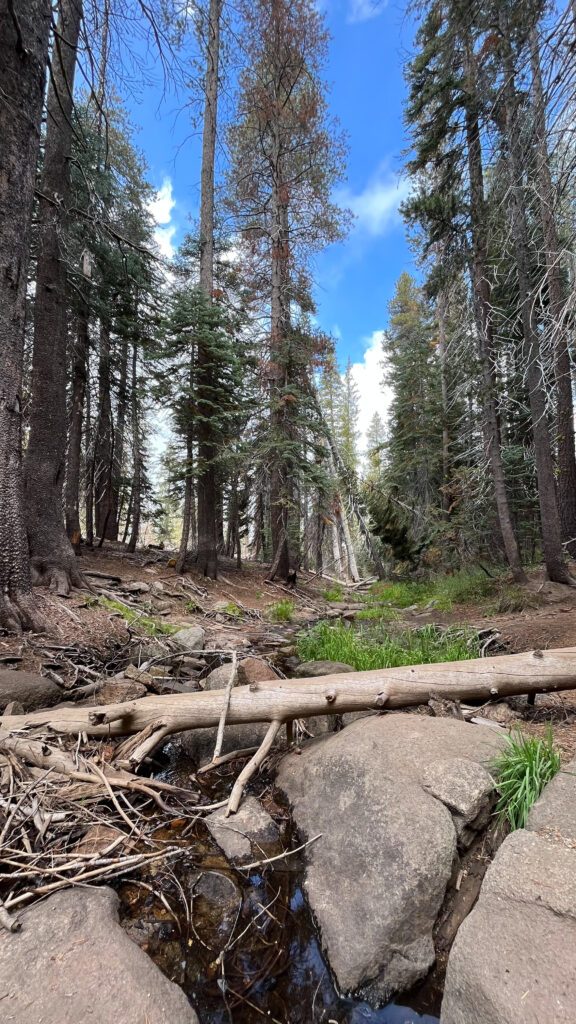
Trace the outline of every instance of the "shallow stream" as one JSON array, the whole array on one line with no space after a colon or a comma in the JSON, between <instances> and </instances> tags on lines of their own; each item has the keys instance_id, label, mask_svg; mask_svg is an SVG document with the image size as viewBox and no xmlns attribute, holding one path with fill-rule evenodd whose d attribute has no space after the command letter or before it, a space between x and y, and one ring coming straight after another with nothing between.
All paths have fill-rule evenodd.
<instances>
[{"instance_id":1,"label":"shallow stream","mask_svg":"<svg viewBox=\"0 0 576 1024\"><path fill-rule=\"evenodd\" d=\"M302 891L304 862L300 854L248 872L232 868L202 822L197 820L192 829L177 819L156 836L172 842L187 834L181 857L140 878L143 885L130 881L119 886L125 927L168 976L184 989L203 1024L262 1024L263 1019L278 1024L434 1024L438 1021L439 993L426 986L409 998L375 1011L366 1003L339 995L320 949L315 923ZM255 785L264 804L281 826L281 846L265 848L262 858L298 846L286 808L279 802L270 781L259 780ZM191 764L171 747L171 763L161 775L167 781L175 782L191 772ZM231 765L225 774L215 778L209 795L212 800L223 799L237 770ZM157 896L163 893L165 904Z\"/></svg>"}]
</instances>

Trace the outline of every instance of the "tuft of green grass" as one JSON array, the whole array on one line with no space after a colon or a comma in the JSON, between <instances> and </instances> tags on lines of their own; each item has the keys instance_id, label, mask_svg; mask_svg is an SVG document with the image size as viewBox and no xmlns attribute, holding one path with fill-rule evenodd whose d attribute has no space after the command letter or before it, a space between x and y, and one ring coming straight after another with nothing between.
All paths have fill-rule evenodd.
<instances>
[{"instance_id":1,"label":"tuft of green grass","mask_svg":"<svg viewBox=\"0 0 576 1024\"><path fill-rule=\"evenodd\" d=\"M399 611L395 608L385 605L374 605L356 613L356 621L398 621L401 617Z\"/></svg>"},{"instance_id":2,"label":"tuft of green grass","mask_svg":"<svg viewBox=\"0 0 576 1024\"><path fill-rule=\"evenodd\" d=\"M526 822L530 808L539 797L545 785L561 770L561 758L559 753L554 747L552 733L549 729L545 740L525 734L518 728L506 737L507 745L499 756L491 762L491 767L496 776L499 799L495 810L499 824L507 819L512 830L523 828Z\"/></svg>"},{"instance_id":3,"label":"tuft of green grass","mask_svg":"<svg viewBox=\"0 0 576 1024\"><path fill-rule=\"evenodd\" d=\"M469 629L450 630L440 633L433 625L417 630L396 631L375 636L348 628L341 623L333 625L323 620L298 639L298 655L303 661L324 660L339 661L350 665L359 671L419 664L464 660L479 656L479 643L476 631Z\"/></svg>"},{"instance_id":4,"label":"tuft of green grass","mask_svg":"<svg viewBox=\"0 0 576 1024\"><path fill-rule=\"evenodd\" d=\"M403 581L374 584L368 594L368 603L384 603L397 608L406 608L416 604L420 607L430 602L434 602L434 606L440 610L450 611L454 605L480 603L497 591L500 582L497 578L489 577L480 570L462 570L452 575L441 575L430 581Z\"/></svg>"},{"instance_id":5,"label":"tuft of green grass","mask_svg":"<svg viewBox=\"0 0 576 1024\"><path fill-rule=\"evenodd\" d=\"M121 602L103 597L98 598L98 604L102 607L110 611L120 613L128 625L135 625L150 636L169 635L177 631L178 627L168 624L141 614L140 612L126 605Z\"/></svg>"},{"instance_id":6,"label":"tuft of green grass","mask_svg":"<svg viewBox=\"0 0 576 1024\"><path fill-rule=\"evenodd\" d=\"M335 585L328 588L324 591L322 595L325 600L329 602L339 602L343 600L343 591L341 587Z\"/></svg>"},{"instance_id":7,"label":"tuft of green grass","mask_svg":"<svg viewBox=\"0 0 576 1024\"><path fill-rule=\"evenodd\" d=\"M241 608L233 602L229 601L224 610L225 614L232 616L239 617L243 615L243 612Z\"/></svg>"},{"instance_id":8,"label":"tuft of green grass","mask_svg":"<svg viewBox=\"0 0 576 1024\"><path fill-rule=\"evenodd\" d=\"M199 610L199 607L196 602L192 599L188 599L185 604L184 607L185 612L191 614Z\"/></svg>"},{"instance_id":9,"label":"tuft of green grass","mask_svg":"<svg viewBox=\"0 0 576 1024\"><path fill-rule=\"evenodd\" d=\"M292 618L294 610L294 605L292 601L288 599L282 599L277 602L271 604L268 609L268 616L271 621L277 622L290 621Z\"/></svg>"}]
</instances>

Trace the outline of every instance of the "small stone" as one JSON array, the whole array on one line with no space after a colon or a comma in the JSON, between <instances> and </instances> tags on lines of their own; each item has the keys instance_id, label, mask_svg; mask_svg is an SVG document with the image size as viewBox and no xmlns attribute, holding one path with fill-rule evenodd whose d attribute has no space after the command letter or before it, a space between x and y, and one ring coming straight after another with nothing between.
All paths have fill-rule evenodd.
<instances>
[{"instance_id":1,"label":"small stone","mask_svg":"<svg viewBox=\"0 0 576 1024\"><path fill-rule=\"evenodd\" d=\"M177 631L172 637L172 641L180 650L194 652L204 649L205 641L205 631L199 626L188 626Z\"/></svg>"},{"instance_id":2,"label":"small stone","mask_svg":"<svg viewBox=\"0 0 576 1024\"><path fill-rule=\"evenodd\" d=\"M123 584L122 588L125 592L132 593L146 593L150 592L150 586L144 582L140 581L134 581L129 583Z\"/></svg>"},{"instance_id":3,"label":"small stone","mask_svg":"<svg viewBox=\"0 0 576 1024\"><path fill-rule=\"evenodd\" d=\"M206 825L211 834L232 864L240 864L267 854L261 848L264 844L269 846L279 840L278 828L271 817L253 796L244 799L237 813L227 819L225 815L226 808L218 809L206 818Z\"/></svg>"},{"instance_id":4,"label":"small stone","mask_svg":"<svg viewBox=\"0 0 576 1024\"><path fill-rule=\"evenodd\" d=\"M208 674L202 682L205 690L216 690L225 688L228 684L232 669L231 663L227 663L218 667ZM238 678L236 678L234 685L238 685Z\"/></svg>"},{"instance_id":5,"label":"small stone","mask_svg":"<svg viewBox=\"0 0 576 1024\"><path fill-rule=\"evenodd\" d=\"M239 662L238 667L237 679L239 685L250 685L255 683L273 680L279 678L274 669L265 662L257 658L249 657Z\"/></svg>"},{"instance_id":6,"label":"small stone","mask_svg":"<svg viewBox=\"0 0 576 1024\"><path fill-rule=\"evenodd\" d=\"M298 676L304 678L318 677L327 675L347 673L355 672L356 670L348 664L325 660L306 662L299 665L298 670Z\"/></svg>"},{"instance_id":7,"label":"small stone","mask_svg":"<svg viewBox=\"0 0 576 1024\"><path fill-rule=\"evenodd\" d=\"M97 700L98 704L109 704L120 703L137 699L146 696L147 690L143 684L134 680L126 679L128 680L110 679L105 685L97 694Z\"/></svg>"},{"instance_id":8,"label":"small stone","mask_svg":"<svg viewBox=\"0 0 576 1024\"><path fill-rule=\"evenodd\" d=\"M152 682L152 674L142 670L131 664L128 664L124 670L124 677L128 679L132 679L147 685Z\"/></svg>"}]
</instances>

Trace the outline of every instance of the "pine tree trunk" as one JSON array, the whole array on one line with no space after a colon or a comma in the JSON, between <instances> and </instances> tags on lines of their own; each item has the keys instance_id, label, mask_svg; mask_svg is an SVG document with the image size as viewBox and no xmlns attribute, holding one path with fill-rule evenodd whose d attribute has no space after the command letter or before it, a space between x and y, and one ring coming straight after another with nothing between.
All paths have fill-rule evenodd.
<instances>
[{"instance_id":1,"label":"pine tree trunk","mask_svg":"<svg viewBox=\"0 0 576 1024\"><path fill-rule=\"evenodd\" d=\"M217 579L217 543L215 526L217 494L216 473L216 458L218 453L214 438L212 399L214 383L214 369L211 356L199 341L197 372L198 406L203 415L199 416L197 429L198 451L198 474L197 489L198 511L198 533L197 562L200 572L212 579ZM214 250L214 175L217 122L219 53L222 0L210 0L209 15L201 175L200 246L200 285L208 302L212 303ZM207 406L202 410L204 401Z\"/></svg>"},{"instance_id":2,"label":"pine tree trunk","mask_svg":"<svg viewBox=\"0 0 576 1024\"><path fill-rule=\"evenodd\" d=\"M574 426L574 412L568 327L564 316L565 304L559 241L554 210L554 200L547 140L547 129L537 30L533 27L530 38L534 118L534 130L536 138L538 177L538 197L544 237L549 303L550 328L554 339L554 365L556 392L557 482L562 535L570 554L576 555L576 468Z\"/></svg>"},{"instance_id":3,"label":"pine tree trunk","mask_svg":"<svg viewBox=\"0 0 576 1024\"><path fill-rule=\"evenodd\" d=\"M446 323L447 301L446 291L442 290L438 296L437 309L438 331L438 354L440 366L442 413L442 484L441 495L443 512L447 515L450 505L450 497L447 489L449 477L449 442L448 419L448 391L446 365Z\"/></svg>"},{"instance_id":4,"label":"pine tree trunk","mask_svg":"<svg viewBox=\"0 0 576 1024\"><path fill-rule=\"evenodd\" d=\"M0 219L3 228L0 237L0 626L14 631L41 626L41 619L31 589L29 557L24 518L22 462L22 383L25 309L30 236L51 18L51 3L47 0L13 0L11 5L4 3L0 6Z\"/></svg>"},{"instance_id":5,"label":"pine tree trunk","mask_svg":"<svg viewBox=\"0 0 576 1024\"><path fill-rule=\"evenodd\" d=\"M133 476L131 506L132 528L128 548L129 553L135 551L139 536L141 516L142 462L140 427L140 413L138 391L137 360L138 354L138 346L136 340L133 344L132 357L131 407L133 455Z\"/></svg>"},{"instance_id":6,"label":"pine tree trunk","mask_svg":"<svg viewBox=\"0 0 576 1024\"><path fill-rule=\"evenodd\" d=\"M290 333L289 286L289 265L290 245L288 233L288 203L287 190L283 183L282 162L278 143L276 154L273 160L275 179L272 203L271 270L270 343L271 408L270 413L271 435L275 443L270 466L270 521L274 572L269 572L269 578L279 575L285 579L291 567L289 542L290 534L289 510L292 496L292 484L288 462L283 449L290 432L289 424L290 404L282 401L287 379L289 337Z\"/></svg>"},{"instance_id":7,"label":"pine tree trunk","mask_svg":"<svg viewBox=\"0 0 576 1024\"><path fill-rule=\"evenodd\" d=\"M27 531L32 564L39 581L64 594L68 593L71 585L82 585L82 580L75 563L75 555L65 530L62 503L65 470L67 431L66 389L67 377L67 328L66 267L60 239L64 231L69 192L73 94L77 47L82 13L81 0L61 0L57 31L53 47L47 105L47 124L43 167L40 183L38 249L34 319L34 339L32 373L32 397L30 405L30 431L25 463L25 491Z\"/></svg>"},{"instance_id":8,"label":"pine tree trunk","mask_svg":"<svg viewBox=\"0 0 576 1024\"><path fill-rule=\"evenodd\" d=\"M347 556L349 574L353 582L357 582L360 580L355 553L345 511L342 506L339 494L337 496L337 516L341 524L342 534Z\"/></svg>"},{"instance_id":9,"label":"pine tree trunk","mask_svg":"<svg viewBox=\"0 0 576 1024\"><path fill-rule=\"evenodd\" d=\"M122 470L124 458L125 430L128 402L128 390L127 386L128 368L128 337L124 333L120 353L120 374L118 390L116 424L114 438L111 483L112 508L108 522L106 534L107 539L114 540L118 539L119 524L121 512L121 490ZM132 314L136 321L137 315L135 310Z\"/></svg>"},{"instance_id":10,"label":"pine tree trunk","mask_svg":"<svg viewBox=\"0 0 576 1024\"><path fill-rule=\"evenodd\" d=\"M114 429L112 413L111 388L111 372L110 361L111 355L110 326L106 320L102 320L100 326L98 380L98 414L94 440L94 468L93 472L94 490L95 531L101 542L106 538L113 539L113 527L109 536L108 524L114 520L114 496L112 488L112 471L114 455Z\"/></svg>"},{"instance_id":11,"label":"pine tree trunk","mask_svg":"<svg viewBox=\"0 0 576 1024\"><path fill-rule=\"evenodd\" d=\"M527 578L522 565L509 507L502 459L500 429L496 400L496 383L494 364L486 235L486 214L484 192L482 149L478 115L475 65L470 30L465 37L466 63L465 71L469 95L465 116L468 157L472 248L472 274L474 301L478 334L478 346L483 388L481 397L483 412L484 435L491 472L499 524L502 535L506 556L516 582L525 583Z\"/></svg>"},{"instance_id":12,"label":"pine tree trunk","mask_svg":"<svg viewBox=\"0 0 576 1024\"><path fill-rule=\"evenodd\" d=\"M178 556L175 568L177 572L181 573L184 571L189 542L193 502L192 451L193 438L191 425L189 426L186 439L186 469L183 510L182 519L182 529Z\"/></svg>"},{"instance_id":13,"label":"pine tree trunk","mask_svg":"<svg viewBox=\"0 0 576 1024\"><path fill-rule=\"evenodd\" d=\"M82 300L77 316L76 335L72 365L72 387L65 496L66 531L71 542L77 543L81 532L80 515L80 486L82 431L87 379L87 370L89 343L89 317L88 304Z\"/></svg>"},{"instance_id":14,"label":"pine tree trunk","mask_svg":"<svg viewBox=\"0 0 576 1024\"><path fill-rule=\"evenodd\" d=\"M524 157L518 114L519 99L516 91L514 66L510 46L504 29L505 50L503 94L506 112L506 135L511 198L511 222L519 290L520 313L523 335L523 350L533 435L544 557L549 580L576 586L565 563L562 545L560 521L556 497L554 468L547 416L547 410L538 333L534 318L534 298L531 279L529 234L526 212L528 201L523 185Z\"/></svg>"},{"instance_id":15,"label":"pine tree trunk","mask_svg":"<svg viewBox=\"0 0 576 1024\"><path fill-rule=\"evenodd\" d=\"M85 425L84 429L85 439L85 473L84 480L85 502L86 540L88 547L92 549L94 542L94 473L95 469L94 446L95 439L92 427L92 416L91 409L92 403L90 383L90 352L88 352L87 365L87 381L85 411Z\"/></svg>"}]
</instances>

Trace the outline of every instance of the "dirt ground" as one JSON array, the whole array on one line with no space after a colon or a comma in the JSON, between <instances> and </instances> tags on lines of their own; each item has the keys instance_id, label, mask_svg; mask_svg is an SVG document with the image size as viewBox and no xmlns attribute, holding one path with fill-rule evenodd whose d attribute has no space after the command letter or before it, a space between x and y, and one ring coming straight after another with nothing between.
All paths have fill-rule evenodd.
<instances>
[{"instance_id":1,"label":"dirt ground","mask_svg":"<svg viewBox=\"0 0 576 1024\"><path fill-rule=\"evenodd\" d=\"M245 563L240 571L231 560L222 560L219 581L204 579L191 567L183 577L174 571L169 552L147 549L130 555L119 545L107 544L103 549L83 553L78 562L96 592L76 591L67 598L39 592L54 627L49 635L0 636L0 666L65 675L67 652L90 651L95 668L112 672L126 644L143 631L136 620L130 627L118 611L100 606L93 599L101 595L131 604L138 618L148 616L169 626L201 624L207 633L207 646L215 650L256 646L271 649L286 639L286 626L269 622L269 605L287 597L295 603L295 616L302 626L326 614L336 615L341 606L326 602L321 595L329 583L302 572L295 591L266 582L266 566ZM508 652L576 646L576 592L559 585L544 583L542 573L533 573L529 588L538 606L511 613L487 615L483 605L459 606L449 613L416 610L402 614L407 625L416 627L432 621L441 624L467 624L499 631L499 644ZM508 728L517 720L526 731L544 736L550 723L565 760L576 754L576 690L556 695L539 695L534 706L529 708L523 698L511 699L499 719ZM220 602L232 602L242 614L236 617L214 608ZM124 589L137 582L153 590L133 595ZM359 599L353 588L345 594L345 604L353 604ZM491 710L497 720L499 711Z\"/></svg>"}]
</instances>

